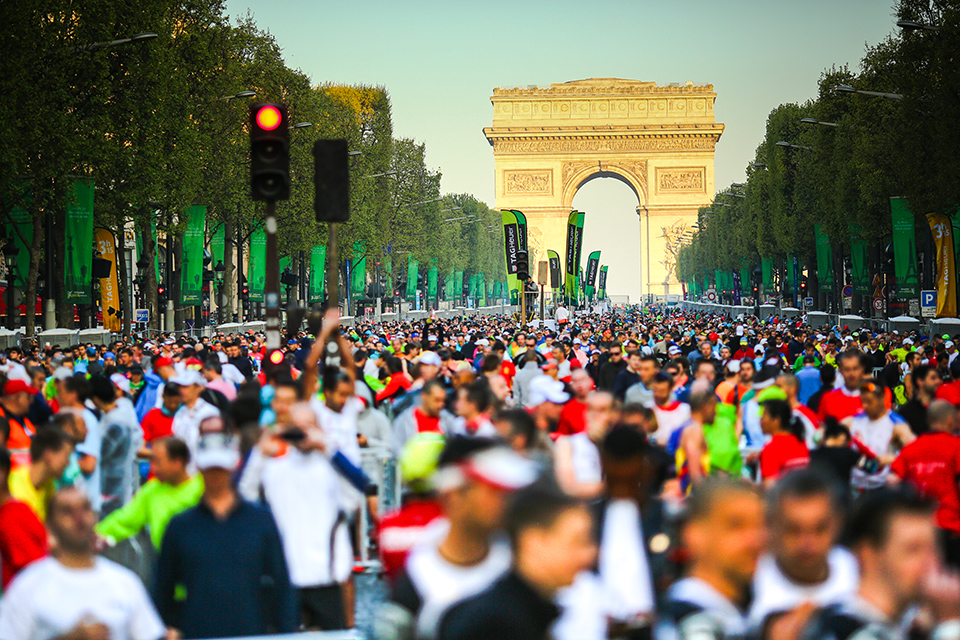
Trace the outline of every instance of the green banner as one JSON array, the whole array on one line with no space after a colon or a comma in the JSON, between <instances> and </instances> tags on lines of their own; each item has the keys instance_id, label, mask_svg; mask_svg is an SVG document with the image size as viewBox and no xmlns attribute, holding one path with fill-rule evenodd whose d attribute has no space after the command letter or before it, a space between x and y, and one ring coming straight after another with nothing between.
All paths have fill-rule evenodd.
<instances>
[{"instance_id":1,"label":"green banner","mask_svg":"<svg viewBox=\"0 0 960 640\"><path fill-rule=\"evenodd\" d=\"M850 249L852 269L852 285L854 294L870 296L873 292L870 272L869 249L866 241L861 236L859 227L855 225L849 225L850 237Z\"/></svg>"},{"instance_id":2,"label":"green banner","mask_svg":"<svg viewBox=\"0 0 960 640\"><path fill-rule=\"evenodd\" d=\"M484 274L481 272L478 276L478 286L479 306L483 307L487 306L486 297L486 290Z\"/></svg>"},{"instance_id":3,"label":"green banner","mask_svg":"<svg viewBox=\"0 0 960 640\"><path fill-rule=\"evenodd\" d=\"M891 205L894 256L897 296L902 299L919 297L915 232L915 221L906 199L894 197L890 199Z\"/></svg>"},{"instance_id":4,"label":"green banner","mask_svg":"<svg viewBox=\"0 0 960 640\"><path fill-rule=\"evenodd\" d=\"M606 288L608 269L608 265L600 266L598 289L598 299L602 301L606 298Z\"/></svg>"},{"instance_id":5,"label":"green banner","mask_svg":"<svg viewBox=\"0 0 960 640\"><path fill-rule=\"evenodd\" d=\"M323 302L324 296L324 280L326 264L326 245L320 245L312 247L310 257L310 271L308 291L308 303L318 303Z\"/></svg>"},{"instance_id":6,"label":"green banner","mask_svg":"<svg viewBox=\"0 0 960 640\"><path fill-rule=\"evenodd\" d=\"M75 179L66 201L65 268L65 282L63 301L68 303L91 304L93 243L94 184L92 180Z\"/></svg>"},{"instance_id":7,"label":"green banner","mask_svg":"<svg viewBox=\"0 0 960 640\"><path fill-rule=\"evenodd\" d=\"M211 264L209 268L215 269L218 264L223 263L225 255L225 228L223 224L219 223L211 238L210 243Z\"/></svg>"},{"instance_id":8,"label":"green banner","mask_svg":"<svg viewBox=\"0 0 960 640\"><path fill-rule=\"evenodd\" d=\"M514 211L507 210L501 210L501 216L503 228L505 259L505 266L508 285L510 289L511 304L516 304L519 285L517 276L518 270L517 252L522 249L520 238L519 222Z\"/></svg>"},{"instance_id":9,"label":"green banner","mask_svg":"<svg viewBox=\"0 0 960 640\"><path fill-rule=\"evenodd\" d=\"M258 229L251 235L250 244L247 280L250 302L264 303L266 251L266 238L264 229Z\"/></svg>"},{"instance_id":10,"label":"green banner","mask_svg":"<svg viewBox=\"0 0 960 640\"><path fill-rule=\"evenodd\" d=\"M752 269L748 266L742 266L740 270L740 277L741 295L753 296Z\"/></svg>"},{"instance_id":11,"label":"green banner","mask_svg":"<svg viewBox=\"0 0 960 640\"><path fill-rule=\"evenodd\" d=\"M429 300L437 301L438 291L438 267L430 267L428 271L427 290L427 296Z\"/></svg>"},{"instance_id":12,"label":"green banner","mask_svg":"<svg viewBox=\"0 0 960 640\"><path fill-rule=\"evenodd\" d=\"M761 258L762 285L764 295L771 295L774 293L773 270L773 258Z\"/></svg>"},{"instance_id":13,"label":"green banner","mask_svg":"<svg viewBox=\"0 0 960 640\"><path fill-rule=\"evenodd\" d=\"M455 272L451 270L445 277L444 286L444 295L446 300L451 300L454 298Z\"/></svg>"},{"instance_id":14,"label":"green banner","mask_svg":"<svg viewBox=\"0 0 960 640\"><path fill-rule=\"evenodd\" d=\"M353 249L353 262L351 263L350 286L350 291L351 297L362 298L365 292L366 278L366 249L364 243L360 241L355 241Z\"/></svg>"},{"instance_id":15,"label":"green banner","mask_svg":"<svg viewBox=\"0 0 960 640\"><path fill-rule=\"evenodd\" d=\"M582 248L582 241L584 214L573 210L568 217L565 259L565 280L564 287L567 304L577 306L579 298L579 277L580 253Z\"/></svg>"},{"instance_id":16,"label":"green banner","mask_svg":"<svg viewBox=\"0 0 960 640\"><path fill-rule=\"evenodd\" d=\"M185 306L195 306L201 304L202 298L202 272L203 252L205 241L205 225L206 205L197 205L186 208L185 215L187 219L186 225L182 238L182 259L180 267L180 297L179 304Z\"/></svg>"},{"instance_id":17,"label":"green banner","mask_svg":"<svg viewBox=\"0 0 960 640\"><path fill-rule=\"evenodd\" d=\"M462 304L463 290L463 283L464 275L463 271L455 271L454 288L454 296L458 303L458 305Z\"/></svg>"},{"instance_id":18,"label":"green banner","mask_svg":"<svg viewBox=\"0 0 960 640\"><path fill-rule=\"evenodd\" d=\"M588 300L592 299L596 291L596 280L599 270L600 251L595 251L588 255L586 278L585 279L585 294Z\"/></svg>"},{"instance_id":19,"label":"green banner","mask_svg":"<svg viewBox=\"0 0 960 640\"><path fill-rule=\"evenodd\" d=\"M815 224L814 228L816 247L817 269L817 274L820 287L824 289L833 287L834 284L832 248L829 236L821 230L821 225Z\"/></svg>"},{"instance_id":20,"label":"green banner","mask_svg":"<svg viewBox=\"0 0 960 640\"><path fill-rule=\"evenodd\" d=\"M414 301L416 296L417 279L418 273L418 262L408 256L407 280L406 293L406 299L409 301Z\"/></svg>"}]
</instances>

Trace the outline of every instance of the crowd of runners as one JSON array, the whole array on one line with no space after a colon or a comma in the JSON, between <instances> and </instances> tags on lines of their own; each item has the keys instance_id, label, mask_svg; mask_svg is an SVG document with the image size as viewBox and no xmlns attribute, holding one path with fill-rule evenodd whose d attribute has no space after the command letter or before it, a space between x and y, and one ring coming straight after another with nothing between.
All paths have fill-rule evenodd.
<instances>
[{"instance_id":1,"label":"crowd of runners","mask_svg":"<svg viewBox=\"0 0 960 640\"><path fill-rule=\"evenodd\" d=\"M356 614L355 571L380 571L391 595L374 616L373 635L384 640L542 639L906 639L960 640L960 369L955 336L808 326L803 319L721 316L655 307L589 315L564 313L546 326L521 327L505 316L477 316L343 327L330 312L315 336L291 329L282 351L268 354L263 334L175 337L0 352L0 536L0 640L220 638L353 628ZM146 575L125 568L122 549L143 538L156 558ZM396 469L403 498L389 506Z\"/></svg>"}]
</instances>

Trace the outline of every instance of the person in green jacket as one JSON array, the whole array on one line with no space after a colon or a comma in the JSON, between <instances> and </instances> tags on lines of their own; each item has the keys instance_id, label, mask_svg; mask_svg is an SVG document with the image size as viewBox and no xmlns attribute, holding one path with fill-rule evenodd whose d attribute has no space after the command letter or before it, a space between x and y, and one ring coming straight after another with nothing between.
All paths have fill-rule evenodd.
<instances>
[{"instance_id":1,"label":"person in green jacket","mask_svg":"<svg viewBox=\"0 0 960 640\"><path fill-rule=\"evenodd\" d=\"M128 504L113 512L95 527L97 533L111 546L121 541L136 535L145 527L149 527L150 538L155 548L159 549L168 523L174 516L198 504L204 489L203 478L198 474L192 477L186 471L190 458L190 453L185 441L171 437L153 442L151 470L154 477L141 487Z\"/></svg>"}]
</instances>

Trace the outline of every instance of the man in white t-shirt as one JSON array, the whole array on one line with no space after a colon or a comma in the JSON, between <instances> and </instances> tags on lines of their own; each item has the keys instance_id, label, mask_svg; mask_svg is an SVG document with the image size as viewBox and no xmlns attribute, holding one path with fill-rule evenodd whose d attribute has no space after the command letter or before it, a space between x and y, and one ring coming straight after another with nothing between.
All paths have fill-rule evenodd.
<instances>
[{"instance_id":1,"label":"man in white t-shirt","mask_svg":"<svg viewBox=\"0 0 960 640\"><path fill-rule=\"evenodd\" d=\"M771 622L806 602L821 607L837 603L856 591L859 583L857 562L851 553L836 544L842 528L842 515L845 510L842 498L843 489L821 470L804 469L788 474L779 480L767 497L767 514L769 551L759 560L753 583L754 598L750 613L751 625L761 630L766 638Z\"/></svg>"},{"instance_id":2,"label":"man in white t-shirt","mask_svg":"<svg viewBox=\"0 0 960 640\"><path fill-rule=\"evenodd\" d=\"M198 370L188 369L169 381L180 385L183 403L174 416L171 428L174 436L178 437L186 442L191 452L191 459L195 459L200 435L200 423L206 418L219 416L220 412L217 408L200 397L206 385L206 381ZM194 469L193 462L190 470Z\"/></svg>"},{"instance_id":3,"label":"man in white t-shirt","mask_svg":"<svg viewBox=\"0 0 960 640\"><path fill-rule=\"evenodd\" d=\"M113 640L159 640L169 635L156 612L140 579L128 569L95 555L95 515L87 497L81 490L71 487L58 492L49 505L47 524L56 541L57 555L33 562L11 584L0 601L0 640L51 640L57 638L109 638Z\"/></svg>"},{"instance_id":4,"label":"man in white t-shirt","mask_svg":"<svg viewBox=\"0 0 960 640\"><path fill-rule=\"evenodd\" d=\"M656 417L657 430L650 438L661 446L666 446L673 432L691 420L690 408L688 404L675 399L673 392L674 381L672 376L665 372L658 372L654 377L652 382L653 400L645 405L653 410Z\"/></svg>"}]
</instances>

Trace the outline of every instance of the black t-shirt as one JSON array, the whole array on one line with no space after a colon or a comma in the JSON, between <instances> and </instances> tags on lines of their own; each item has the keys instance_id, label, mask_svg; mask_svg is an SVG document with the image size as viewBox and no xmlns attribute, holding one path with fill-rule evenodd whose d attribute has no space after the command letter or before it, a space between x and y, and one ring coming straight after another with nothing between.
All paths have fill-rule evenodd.
<instances>
[{"instance_id":1,"label":"black t-shirt","mask_svg":"<svg viewBox=\"0 0 960 640\"><path fill-rule=\"evenodd\" d=\"M907 421L913 433L918 436L929 431L929 427L927 413L927 407L918 399L915 398L910 400L898 409L897 413Z\"/></svg>"},{"instance_id":2,"label":"black t-shirt","mask_svg":"<svg viewBox=\"0 0 960 640\"><path fill-rule=\"evenodd\" d=\"M848 447L821 447L810 451L810 466L830 470L844 486L849 486L852 470L860 459L860 453Z\"/></svg>"}]
</instances>

